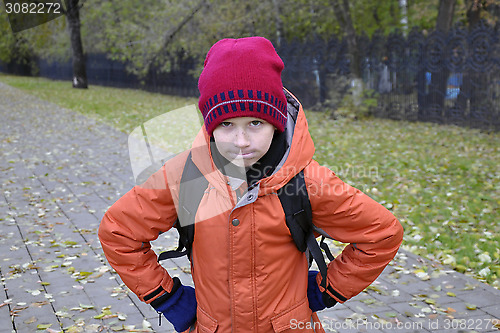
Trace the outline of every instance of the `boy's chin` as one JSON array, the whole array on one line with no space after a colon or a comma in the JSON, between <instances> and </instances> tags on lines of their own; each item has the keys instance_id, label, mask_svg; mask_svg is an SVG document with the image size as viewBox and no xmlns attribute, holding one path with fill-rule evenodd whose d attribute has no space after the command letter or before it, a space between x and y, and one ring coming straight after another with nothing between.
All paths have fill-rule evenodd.
<instances>
[{"instance_id":1,"label":"boy's chin","mask_svg":"<svg viewBox=\"0 0 500 333\"><path fill-rule=\"evenodd\" d=\"M234 160L230 162L235 166L241 168L247 168L251 167L254 163L253 161L252 163L241 160Z\"/></svg>"}]
</instances>

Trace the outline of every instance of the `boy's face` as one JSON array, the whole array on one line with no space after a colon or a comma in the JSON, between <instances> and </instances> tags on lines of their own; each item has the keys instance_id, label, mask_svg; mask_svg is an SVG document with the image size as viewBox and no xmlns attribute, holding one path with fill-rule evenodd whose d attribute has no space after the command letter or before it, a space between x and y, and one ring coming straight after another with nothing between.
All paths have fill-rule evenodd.
<instances>
[{"instance_id":1,"label":"boy's face","mask_svg":"<svg viewBox=\"0 0 500 333\"><path fill-rule=\"evenodd\" d=\"M267 153L272 141L275 129L273 125L259 118L249 117L239 117L227 119L214 129L213 134L217 148L221 155L239 167L250 167Z\"/></svg>"}]
</instances>

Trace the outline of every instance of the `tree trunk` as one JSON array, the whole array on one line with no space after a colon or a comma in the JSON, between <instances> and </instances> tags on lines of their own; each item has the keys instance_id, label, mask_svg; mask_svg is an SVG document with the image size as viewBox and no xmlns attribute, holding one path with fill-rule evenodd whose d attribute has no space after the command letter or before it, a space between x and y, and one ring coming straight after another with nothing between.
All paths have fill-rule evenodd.
<instances>
[{"instance_id":1,"label":"tree trunk","mask_svg":"<svg viewBox=\"0 0 500 333\"><path fill-rule=\"evenodd\" d=\"M72 52L73 76L72 83L74 88L88 88L85 59L81 38L80 26L79 7L79 0L66 0L66 15L69 29Z\"/></svg>"},{"instance_id":2,"label":"tree trunk","mask_svg":"<svg viewBox=\"0 0 500 333\"><path fill-rule=\"evenodd\" d=\"M404 35L407 36L408 32L408 11L407 0L399 0L399 4L401 12L401 17L400 22L403 28Z\"/></svg>"},{"instance_id":3,"label":"tree trunk","mask_svg":"<svg viewBox=\"0 0 500 333\"><path fill-rule=\"evenodd\" d=\"M280 15L281 15L281 7L280 0L273 0L273 5L275 17L276 33L276 39L277 37L276 43L278 48L280 47L281 43L281 39L283 36L283 27L284 25Z\"/></svg>"},{"instance_id":4,"label":"tree trunk","mask_svg":"<svg viewBox=\"0 0 500 333\"><path fill-rule=\"evenodd\" d=\"M483 104L488 100L482 96L487 90L488 80L485 76L486 73L478 72L471 68L468 68L463 74L463 82L457 99L455 108L460 110L464 117L471 118L471 114L485 106ZM480 21L480 14L482 6L481 1L477 0L466 0L467 15L469 33L471 33Z\"/></svg>"},{"instance_id":5,"label":"tree trunk","mask_svg":"<svg viewBox=\"0 0 500 333\"><path fill-rule=\"evenodd\" d=\"M445 99L447 91L447 84L450 73L448 68L444 65L444 58L443 63L440 71L434 72L431 73L431 81L429 85L429 94L426 102L424 108L428 114L425 118L430 117L430 119L422 119L426 120L440 121L444 119L445 103ZM456 2L456 0L439 0L439 10L436 23L436 30L441 32L446 35L450 30L452 26ZM443 57L447 56L443 52Z\"/></svg>"},{"instance_id":6,"label":"tree trunk","mask_svg":"<svg viewBox=\"0 0 500 333\"><path fill-rule=\"evenodd\" d=\"M350 66L352 74L357 78L361 78L362 76L360 64L360 58L359 51L357 43L356 34L350 13L349 4L348 0L332 0L332 2L337 19L346 36L346 40L348 45L348 49L351 56L351 62Z\"/></svg>"},{"instance_id":7,"label":"tree trunk","mask_svg":"<svg viewBox=\"0 0 500 333\"><path fill-rule=\"evenodd\" d=\"M477 0L465 0L466 4L467 10L466 14L469 27L469 31L473 27L480 22L480 10L482 7L481 1Z\"/></svg>"},{"instance_id":8,"label":"tree trunk","mask_svg":"<svg viewBox=\"0 0 500 333\"><path fill-rule=\"evenodd\" d=\"M442 31L444 33L448 33L452 26L454 13L455 10L456 0L440 0L439 4L439 8L437 20L436 25L436 30Z\"/></svg>"}]
</instances>

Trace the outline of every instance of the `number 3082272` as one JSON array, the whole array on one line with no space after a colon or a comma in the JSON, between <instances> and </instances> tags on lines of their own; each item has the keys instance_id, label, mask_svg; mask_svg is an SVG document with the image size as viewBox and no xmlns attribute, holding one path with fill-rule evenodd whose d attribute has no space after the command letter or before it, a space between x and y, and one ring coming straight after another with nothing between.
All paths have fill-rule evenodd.
<instances>
[{"instance_id":1,"label":"number 3082272","mask_svg":"<svg viewBox=\"0 0 500 333\"><path fill-rule=\"evenodd\" d=\"M48 13L57 14L61 14L61 4L56 2L52 3L47 2L33 3L12 3L6 2L5 5L7 14L50 14Z\"/></svg>"}]
</instances>

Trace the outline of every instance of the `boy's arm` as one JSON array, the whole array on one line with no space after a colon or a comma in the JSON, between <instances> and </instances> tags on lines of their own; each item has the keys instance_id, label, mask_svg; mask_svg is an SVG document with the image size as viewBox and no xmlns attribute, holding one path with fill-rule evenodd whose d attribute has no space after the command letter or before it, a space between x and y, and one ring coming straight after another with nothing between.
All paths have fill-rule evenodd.
<instances>
[{"instance_id":1,"label":"boy's arm","mask_svg":"<svg viewBox=\"0 0 500 333\"><path fill-rule=\"evenodd\" d=\"M157 256L151 248L150 241L157 239L160 233L166 231L172 227L176 219L177 215L172 195L166 180L165 165L151 177L143 185L134 187L109 208L102 219L98 233L101 244L107 260L120 276L124 283L143 301L149 303L163 294L172 290L174 282L167 272L157 261Z\"/></svg>"},{"instance_id":2,"label":"boy's arm","mask_svg":"<svg viewBox=\"0 0 500 333\"><path fill-rule=\"evenodd\" d=\"M362 291L376 279L396 254L402 241L403 235L403 228L397 219L384 207L360 191L344 183L331 171L327 168L319 166L314 160L305 170L305 177L313 213L313 222L315 226L328 234L334 239L344 243L349 243L338 257L328 265L327 284L327 291L329 295L339 302L343 302L353 297ZM318 274L317 278L319 283L322 276Z\"/></svg>"}]
</instances>

